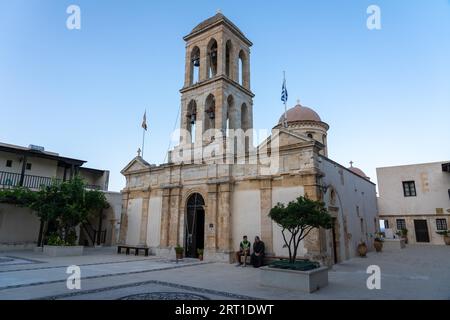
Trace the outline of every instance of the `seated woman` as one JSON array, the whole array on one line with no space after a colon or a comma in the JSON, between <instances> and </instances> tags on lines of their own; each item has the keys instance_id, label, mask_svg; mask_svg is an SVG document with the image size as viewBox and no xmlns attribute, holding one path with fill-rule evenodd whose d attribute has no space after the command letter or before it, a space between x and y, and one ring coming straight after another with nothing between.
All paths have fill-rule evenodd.
<instances>
[{"instance_id":1,"label":"seated woman","mask_svg":"<svg viewBox=\"0 0 450 320\"><path fill-rule=\"evenodd\" d=\"M258 268L263 265L264 255L265 251L265 247L264 242L262 242L258 236L255 236L255 241L253 245L253 252L251 256L251 264L256 268Z\"/></svg>"}]
</instances>

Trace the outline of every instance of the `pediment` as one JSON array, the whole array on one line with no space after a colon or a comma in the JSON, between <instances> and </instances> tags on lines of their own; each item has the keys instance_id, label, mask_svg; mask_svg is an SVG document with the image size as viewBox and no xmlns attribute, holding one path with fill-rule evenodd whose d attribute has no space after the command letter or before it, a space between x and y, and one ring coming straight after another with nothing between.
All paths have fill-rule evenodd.
<instances>
[{"instance_id":1,"label":"pediment","mask_svg":"<svg viewBox=\"0 0 450 320\"><path fill-rule=\"evenodd\" d=\"M137 156L120 172L123 174L127 174L125 173L137 171L149 168L152 166L142 158L143 157Z\"/></svg>"}]
</instances>

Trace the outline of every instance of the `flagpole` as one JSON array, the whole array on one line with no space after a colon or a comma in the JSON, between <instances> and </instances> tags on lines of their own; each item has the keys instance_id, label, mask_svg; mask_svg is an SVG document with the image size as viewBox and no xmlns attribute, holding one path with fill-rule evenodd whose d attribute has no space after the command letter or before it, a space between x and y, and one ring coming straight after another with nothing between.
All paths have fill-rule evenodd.
<instances>
[{"instance_id":1,"label":"flagpole","mask_svg":"<svg viewBox=\"0 0 450 320\"><path fill-rule=\"evenodd\" d=\"M142 159L144 156L145 139L146 125L146 110L145 110L143 123L142 126L143 130L142 147Z\"/></svg>"},{"instance_id":2,"label":"flagpole","mask_svg":"<svg viewBox=\"0 0 450 320\"><path fill-rule=\"evenodd\" d=\"M143 129L143 133L142 144L142 158L144 157L144 153L145 139L145 129Z\"/></svg>"},{"instance_id":3,"label":"flagpole","mask_svg":"<svg viewBox=\"0 0 450 320\"><path fill-rule=\"evenodd\" d=\"M284 105L285 109L284 118L284 127L287 128L287 99L284 99ZM284 86L286 89L286 84L285 71L283 71L283 80Z\"/></svg>"}]
</instances>

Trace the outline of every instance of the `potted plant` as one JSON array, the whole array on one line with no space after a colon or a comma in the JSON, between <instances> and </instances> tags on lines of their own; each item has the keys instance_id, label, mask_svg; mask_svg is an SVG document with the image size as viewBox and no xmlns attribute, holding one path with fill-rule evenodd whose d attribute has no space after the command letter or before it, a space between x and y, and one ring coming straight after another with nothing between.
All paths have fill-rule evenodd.
<instances>
[{"instance_id":1,"label":"potted plant","mask_svg":"<svg viewBox=\"0 0 450 320\"><path fill-rule=\"evenodd\" d=\"M366 243L363 241L361 241L358 245L357 249L358 253L360 256L361 257L366 257L366 256L368 249Z\"/></svg>"},{"instance_id":2,"label":"potted plant","mask_svg":"<svg viewBox=\"0 0 450 320\"><path fill-rule=\"evenodd\" d=\"M408 243L408 239L407 237L408 231L405 227L405 229L400 230L400 236L403 240L404 239L406 245Z\"/></svg>"},{"instance_id":3,"label":"potted plant","mask_svg":"<svg viewBox=\"0 0 450 320\"><path fill-rule=\"evenodd\" d=\"M383 233L379 232L375 234L377 235L376 236L374 240L374 247L376 251L377 252L381 252L383 247L383 241L384 241L383 237Z\"/></svg>"},{"instance_id":4,"label":"potted plant","mask_svg":"<svg viewBox=\"0 0 450 320\"><path fill-rule=\"evenodd\" d=\"M437 231L438 234L444 236L444 241L446 245L450 245L450 230L445 230L441 231Z\"/></svg>"},{"instance_id":5,"label":"potted plant","mask_svg":"<svg viewBox=\"0 0 450 320\"><path fill-rule=\"evenodd\" d=\"M204 261L203 260L204 249L197 249L197 251L198 257L200 261Z\"/></svg>"},{"instance_id":6,"label":"potted plant","mask_svg":"<svg viewBox=\"0 0 450 320\"><path fill-rule=\"evenodd\" d=\"M182 247L178 244L175 248L176 255L176 259L179 260L179 259L183 259L184 248Z\"/></svg>"}]
</instances>

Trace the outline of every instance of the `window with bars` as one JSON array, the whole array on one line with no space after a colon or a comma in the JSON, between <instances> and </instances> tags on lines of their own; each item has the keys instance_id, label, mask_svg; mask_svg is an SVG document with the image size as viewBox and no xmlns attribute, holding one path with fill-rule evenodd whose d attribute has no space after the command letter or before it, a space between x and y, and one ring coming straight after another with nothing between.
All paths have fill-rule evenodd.
<instances>
[{"instance_id":1,"label":"window with bars","mask_svg":"<svg viewBox=\"0 0 450 320\"><path fill-rule=\"evenodd\" d=\"M415 183L414 181L405 181L403 182L403 186L404 196L407 197L414 197L416 196L416 192Z\"/></svg>"},{"instance_id":2,"label":"window with bars","mask_svg":"<svg viewBox=\"0 0 450 320\"><path fill-rule=\"evenodd\" d=\"M406 224L405 219L398 219L396 220L397 230L402 230L406 229Z\"/></svg>"},{"instance_id":3,"label":"window with bars","mask_svg":"<svg viewBox=\"0 0 450 320\"><path fill-rule=\"evenodd\" d=\"M437 230L441 231L442 230L447 230L447 220L445 219L436 219L436 226Z\"/></svg>"}]
</instances>

